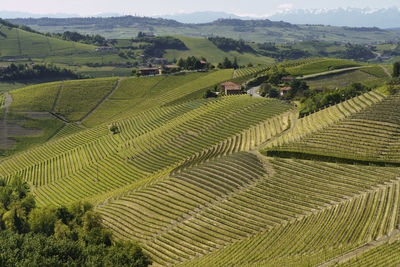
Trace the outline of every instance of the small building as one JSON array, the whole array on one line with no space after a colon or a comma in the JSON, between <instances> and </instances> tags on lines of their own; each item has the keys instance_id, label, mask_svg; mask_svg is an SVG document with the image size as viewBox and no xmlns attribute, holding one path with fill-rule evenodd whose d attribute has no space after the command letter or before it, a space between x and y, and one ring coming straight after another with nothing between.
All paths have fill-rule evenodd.
<instances>
[{"instance_id":1,"label":"small building","mask_svg":"<svg viewBox=\"0 0 400 267\"><path fill-rule=\"evenodd\" d=\"M283 76L281 79L281 81L282 83L289 82L293 81L295 78L291 76Z\"/></svg>"},{"instance_id":2,"label":"small building","mask_svg":"<svg viewBox=\"0 0 400 267\"><path fill-rule=\"evenodd\" d=\"M158 75L162 74L162 71L160 67L150 67L146 68L140 68L139 70L139 74L143 76L147 76Z\"/></svg>"},{"instance_id":3,"label":"small building","mask_svg":"<svg viewBox=\"0 0 400 267\"><path fill-rule=\"evenodd\" d=\"M225 82L221 84L222 90L223 92L224 90L225 95L231 95L242 94L243 92L241 86L235 83L231 82Z\"/></svg>"},{"instance_id":4,"label":"small building","mask_svg":"<svg viewBox=\"0 0 400 267\"><path fill-rule=\"evenodd\" d=\"M168 73L174 73L179 71L180 69L180 67L176 65L163 65L162 67L162 71Z\"/></svg>"},{"instance_id":5,"label":"small building","mask_svg":"<svg viewBox=\"0 0 400 267\"><path fill-rule=\"evenodd\" d=\"M7 65L0 65L0 70L5 69L9 68L8 67Z\"/></svg>"},{"instance_id":6,"label":"small building","mask_svg":"<svg viewBox=\"0 0 400 267\"><path fill-rule=\"evenodd\" d=\"M280 88L280 96L286 96L291 89L291 87L282 87L284 88Z\"/></svg>"},{"instance_id":7,"label":"small building","mask_svg":"<svg viewBox=\"0 0 400 267\"><path fill-rule=\"evenodd\" d=\"M97 52L107 52L111 53L118 52L118 50L112 47L106 46L101 46L103 47L99 47L94 50Z\"/></svg>"}]
</instances>

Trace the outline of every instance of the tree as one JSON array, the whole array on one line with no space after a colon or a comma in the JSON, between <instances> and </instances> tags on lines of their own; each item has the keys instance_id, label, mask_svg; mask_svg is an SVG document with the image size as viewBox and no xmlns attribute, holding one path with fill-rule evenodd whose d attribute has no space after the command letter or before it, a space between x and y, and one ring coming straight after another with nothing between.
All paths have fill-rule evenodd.
<instances>
[{"instance_id":1,"label":"tree","mask_svg":"<svg viewBox=\"0 0 400 267\"><path fill-rule=\"evenodd\" d=\"M235 70L236 69L239 67L237 57L234 57L234 60L232 66Z\"/></svg>"},{"instance_id":2,"label":"tree","mask_svg":"<svg viewBox=\"0 0 400 267\"><path fill-rule=\"evenodd\" d=\"M399 77L400 75L400 62L395 62L393 65L393 77Z\"/></svg>"},{"instance_id":3,"label":"tree","mask_svg":"<svg viewBox=\"0 0 400 267\"><path fill-rule=\"evenodd\" d=\"M47 207L43 208L34 209L31 213L30 212L29 219L30 229L35 233L42 233L47 235L48 236L54 234L54 229L56 221L57 221L56 210L55 208Z\"/></svg>"},{"instance_id":4,"label":"tree","mask_svg":"<svg viewBox=\"0 0 400 267\"><path fill-rule=\"evenodd\" d=\"M303 96L304 92L308 90L309 88L309 87L305 81L295 79L289 83L291 88L289 92L289 97L294 98L292 97L299 96Z\"/></svg>"}]
</instances>

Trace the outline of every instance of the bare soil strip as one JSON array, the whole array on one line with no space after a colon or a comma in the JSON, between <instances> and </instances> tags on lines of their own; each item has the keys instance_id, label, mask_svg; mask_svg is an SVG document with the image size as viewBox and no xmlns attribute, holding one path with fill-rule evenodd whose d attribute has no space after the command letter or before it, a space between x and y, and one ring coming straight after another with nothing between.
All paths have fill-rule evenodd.
<instances>
[{"instance_id":1,"label":"bare soil strip","mask_svg":"<svg viewBox=\"0 0 400 267\"><path fill-rule=\"evenodd\" d=\"M119 79L116 84L110 91L110 92L101 99L89 112L80 119L77 123L82 123L83 119L84 120L100 106L114 91L118 88L120 83L122 79Z\"/></svg>"}]
</instances>

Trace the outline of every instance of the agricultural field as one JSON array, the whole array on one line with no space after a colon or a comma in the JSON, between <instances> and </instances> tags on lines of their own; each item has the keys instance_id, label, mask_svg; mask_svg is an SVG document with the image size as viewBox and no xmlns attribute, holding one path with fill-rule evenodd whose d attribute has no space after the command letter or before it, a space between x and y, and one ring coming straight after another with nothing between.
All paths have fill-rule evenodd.
<instances>
[{"instance_id":1,"label":"agricultural field","mask_svg":"<svg viewBox=\"0 0 400 267\"><path fill-rule=\"evenodd\" d=\"M88 126L93 126L108 120L120 118L125 116L143 111L152 107L166 105L172 102L186 101L191 100L184 97L226 81L232 79L233 71L229 70L222 70L205 73L192 73L183 75L154 77L126 78L122 80L114 92L92 113L82 122Z\"/></svg>"},{"instance_id":2,"label":"agricultural field","mask_svg":"<svg viewBox=\"0 0 400 267\"><path fill-rule=\"evenodd\" d=\"M138 241L151 257L155 266L297 266L334 265L337 260L378 240L383 245L350 257L344 264L355 264L359 261L368 262L379 254L383 263L396 263L397 258L379 251L395 251L395 247L382 242L399 229L400 174L398 148L398 118L396 111L400 102L399 95L388 96L373 90L299 119L296 106L280 100L242 95L227 96L207 99L192 95L233 77L233 70L217 71L173 76L117 78L57 82L31 86L9 92L13 99L7 117L12 120L22 116L38 117L53 113L60 117L52 119L59 123L47 140L30 147L21 147L12 155L0 159L0 176L9 182L18 177L28 182L39 206L52 205L65 205L83 199L91 202L102 215L103 225L110 229L117 238ZM325 58L284 63L289 68L299 68L317 64ZM379 68L366 67L365 75L384 78ZM297 156L299 152L318 155L318 160ZM294 152L289 158L280 152ZM339 157L346 160L327 160Z\"/></svg>"},{"instance_id":3,"label":"agricultural field","mask_svg":"<svg viewBox=\"0 0 400 267\"><path fill-rule=\"evenodd\" d=\"M5 27L7 26L2 26L0 30L1 34L0 35L1 52L0 57L32 57L30 58L39 57L46 57L56 55L68 55L72 53L80 54L81 53L86 53L95 49L95 46L60 40L35 33L28 32L20 29Z\"/></svg>"},{"instance_id":4,"label":"agricultural field","mask_svg":"<svg viewBox=\"0 0 400 267\"><path fill-rule=\"evenodd\" d=\"M185 58L189 56L201 57L205 57L210 63L217 64L223 61L226 56L232 60L235 56L240 64L246 64L250 63L257 64L270 64L275 62L275 60L271 58L263 56L248 52L242 53L235 51L230 51L226 52L220 49L209 40L206 38L200 38L190 37L176 36L176 38L181 39L189 50L166 50L167 53L164 55L167 59L171 61L174 59Z\"/></svg>"},{"instance_id":5,"label":"agricultural field","mask_svg":"<svg viewBox=\"0 0 400 267\"><path fill-rule=\"evenodd\" d=\"M341 88L348 86L351 84L356 82L361 83L365 83L369 84L375 81L380 81L381 73L378 77L372 74L372 71L364 71L364 69L360 69L358 70L354 70L343 72L336 74L332 74L320 76L316 78L309 78L305 80L310 88L326 88L330 89Z\"/></svg>"},{"instance_id":6,"label":"agricultural field","mask_svg":"<svg viewBox=\"0 0 400 267\"><path fill-rule=\"evenodd\" d=\"M367 162L384 163L399 163L398 134L399 123L397 112L399 103L400 95L388 96L382 101L373 104L337 123L302 138L297 141L289 143L279 147L271 148L268 154L297 154L306 157L316 155L320 158L325 157L340 160L354 160ZM360 107L365 106L371 99L364 97L358 97L353 100Z\"/></svg>"},{"instance_id":7,"label":"agricultural field","mask_svg":"<svg viewBox=\"0 0 400 267\"><path fill-rule=\"evenodd\" d=\"M339 59L326 59L322 60L319 60L315 62L310 62L312 63L308 64L292 67L288 67L286 70L292 75L296 76L307 75L326 72L336 70L361 66L361 64L352 61Z\"/></svg>"}]
</instances>

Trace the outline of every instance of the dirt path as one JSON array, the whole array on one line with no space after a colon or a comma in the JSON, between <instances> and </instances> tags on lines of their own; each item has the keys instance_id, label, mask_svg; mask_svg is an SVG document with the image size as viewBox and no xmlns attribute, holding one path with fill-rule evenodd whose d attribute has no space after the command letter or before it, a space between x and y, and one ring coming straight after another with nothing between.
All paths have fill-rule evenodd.
<instances>
[{"instance_id":1,"label":"dirt path","mask_svg":"<svg viewBox=\"0 0 400 267\"><path fill-rule=\"evenodd\" d=\"M307 75L306 75L299 77L295 78L301 80L305 79L314 78L321 76L332 74L335 74L344 72L353 70L357 70L365 67L363 66L359 66L361 67L354 67L339 69L329 71L318 73Z\"/></svg>"},{"instance_id":2,"label":"dirt path","mask_svg":"<svg viewBox=\"0 0 400 267\"><path fill-rule=\"evenodd\" d=\"M113 89L99 101L91 110L78 121L77 122L79 125L84 120L98 108L113 92L118 88L120 83L123 79L121 77L117 82Z\"/></svg>"},{"instance_id":3,"label":"dirt path","mask_svg":"<svg viewBox=\"0 0 400 267\"><path fill-rule=\"evenodd\" d=\"M392 77L392 75L390 71L385 67L382 65L380 65L380 66L388 76L388 77Z\"/></svg>"},{"instance_id":4,"label":"dirt path","mask_svg":"<svg viewBox=\"0 0 400 267\"><path fill-rule=\"evenodd\" d=\"M9 111L9 106L10 106L12 102L12 98L10 94L7 92L5 96L3 117L0 121L0 130L1 128L0 135L0 148L6 149L7 148L13 143L12 140L8 139L8 130L7 115Z\"/></svg>"},{"instance_id":5,"label":"dirt path","mask_svg":"<svg viewBox=\"0 0 400 267\"><path fill-rule=\"evenodd\" d=\"M60 93L64 85L64 83L62 83L58 89L55 99L52 106L51 113L54 113L57 102L59 98Z\"/></svg>"},{"instance_id":6,"label":"dirt path","mask_svg":"<svg viewBox=\"0 0 400 267\"><path fill-rule=\"evenodd\" d=\"M395 229L389 236L385 236L375 241L373 241L355 249L349 252L339 256L317 266L319 267L323 267L334 266L334 265L343 263L355 258L368 251L379 246L384 244L388 242L392 242L400 239L400 230Z\"/></svg>"}]
</instances>

